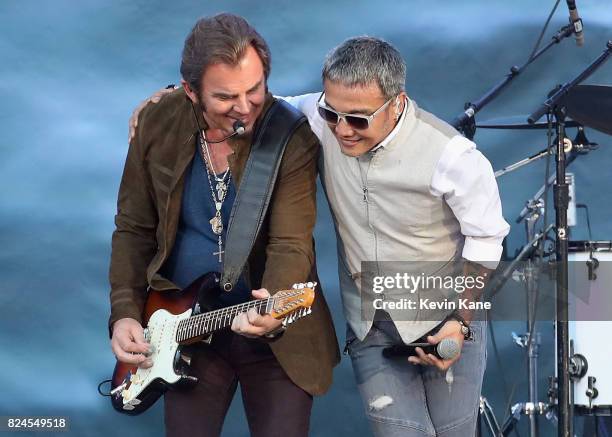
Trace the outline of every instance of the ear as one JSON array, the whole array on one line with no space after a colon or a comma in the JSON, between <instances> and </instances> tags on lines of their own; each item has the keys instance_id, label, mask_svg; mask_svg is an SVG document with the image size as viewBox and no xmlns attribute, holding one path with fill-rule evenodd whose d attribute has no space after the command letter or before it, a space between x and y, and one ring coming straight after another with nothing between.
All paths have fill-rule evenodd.
<instances>
[{"instance_id":1,"label":"ear","mask_svg":"<svg viewBox=\"0 0 612 437\"><path fill-rule=\"evenodd\" d=\"M197 105L199 101L198 98L197 94L193 91L188 83L183 79L181 79L181 84L187 95L192 102Z\"/></svg>"},{"instance_id":2,"label":"ear","mask_svg":"<svg viewBox=\"0 0 612 437\"><path fill-rule=\"evenodd\" d=\"M395 115L396 119L400 119L399 118L404 109L404 107L407 97L406 93L403 91L399 93L400 94L396 97L395 106Z\"/></svg>"}]
</instances>

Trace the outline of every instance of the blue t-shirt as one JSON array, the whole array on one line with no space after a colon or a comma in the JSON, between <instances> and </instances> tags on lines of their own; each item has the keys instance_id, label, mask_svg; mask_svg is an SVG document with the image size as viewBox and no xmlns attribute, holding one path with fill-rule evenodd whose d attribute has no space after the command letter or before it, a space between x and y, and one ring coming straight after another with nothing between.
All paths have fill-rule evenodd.
<instances>
[{"instance_id":1,"label":"blue t-shirt","mask_svg":"<svg viewBox=\"0 0 612 437\"><path fill-rule=\"evenodd\" d=\"M187 171L182 198L181 211L176 238L171 254L164 264L161 270L162 275L183 289L203 274L214 271L221 272L222 266L214 252L218 252L218 236L212 232L210 220L214 216L216 211L203 159L198 149ZM219 300L220 306L227 306L248 301L251 296L250 290L242 276L231 292L221 292ZM226 235L231 211L236 195L236 189L232 179L221 210L223 226L222 239L225 251ZM213 188L216 188L216 182L212 179Z\"/></svg>"}]
</instances>

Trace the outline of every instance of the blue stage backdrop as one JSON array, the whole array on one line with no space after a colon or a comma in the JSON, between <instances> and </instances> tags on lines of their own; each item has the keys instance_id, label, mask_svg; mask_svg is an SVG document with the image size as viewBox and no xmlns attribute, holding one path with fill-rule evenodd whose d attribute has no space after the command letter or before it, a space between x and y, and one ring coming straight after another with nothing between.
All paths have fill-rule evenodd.
<instances>
[{"instance_id":1,"label":"blue stage backdrop","mask_svg":"<svg viewBox=\"0 0 612 437\"><path fill-rule=\"evenodd\" d=\"M448 120L461 111L465 102L477 98L505 75L511 66L525 62L554 1L389 1L370 2L313 0L306 3L279 1L111 1L25 0L0 3L0 145L3 157L0 163L0 269L2 273L0 335L0 415L68 415L73 436L127 435L145 437L164 434L161 404L139 417L119 416L96 391L97 382L110 377L114 363L106 328L109 309L107 276L117 189L127 149L127 121L133 107L156 89L179 81L179 60L184 38L198 17L223 11L244 15L270 43L274 62L269 83L272 92L283 95L320 90L320 69L325 52L349 36L368 34L386 38L400 49L408 64L407 91L421 106ZM610 2L578 1L585 25L586 45L578 49L570 38L551 50L511 85L502 96L478 115L478 119L529 113L555 85L571 79L604 50L606 41L612 37L612 7ZM612 138L587 129L590 140L601 143L600 149L580 158L570 169L576 174L578 202L589 204L594 239L612 239L610 190L612 158ZM336 370L333 389L315 402L312 420L312 436L369 435L349 361L344 359ZM524 323L494 323L497 356L490 347L484 391L500 420L507 414L507 400L514 383L518 382L512 402L526 399L525 355L511 342L510 331L524 332ZM515 217L544 181L544 161L500 178L499 185L506 219L513 225L508 243L511 254L525 242L523 226L514 224ZM497 170L545 147L544 132L479 130L475 141ZM339 299L333 229L325 200L320 196L316 240L320 273L334 316L340 341L344 342L344 323ZM545 378L554 371L552 323L542 323L541 398L545 399ZM226 420L224 436L245 436L248 430L238 398ZM562 1L543 42L567 21L566 3ZM589 79L588 83L612 84L611 62ZM584 215L579 215L579 226L572 230L574 239L587 239ZM544 435L552 435L553 425L541 419Z\"/></svg>"}]
</instances>

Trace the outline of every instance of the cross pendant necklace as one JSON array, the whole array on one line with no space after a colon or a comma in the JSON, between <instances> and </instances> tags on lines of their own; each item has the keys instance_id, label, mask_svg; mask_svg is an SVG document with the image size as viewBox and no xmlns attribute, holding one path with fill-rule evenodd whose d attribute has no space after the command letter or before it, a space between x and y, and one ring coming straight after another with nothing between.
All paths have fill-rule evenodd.
<instances>
[{"instance_id":1,"label":"cross pendant necklace","mask_svg":"<svg viewBox=\"0 0 612 437\"><path fill-rule=\"evenodd\" d=\"M213 252L213 255L218 255L218 262L221 263L223 262L222 256L225 252L226 251L222 250L223 246L222 239L220 235L218 237L218 250L217 252Z\"/></svg>"},{"instance_id":2,"label":"cross pendant necklace","mask_svg":"<svg viewBox=\"0 0 612 437\"><path fill-rule=\"evenodd\" d=\"M224 227L223 223L221 210L228 191L228 186L231 179L231 173L229 167L221 177L217 176L213 166L208 144L202 131L200 138L200 148L213 201L215 205L215 214L209 221L213 233L218 236L218 251L211 253L215 256L218 256L218 262L222 264L223 260L222 256L224 253L222 236ZM213 188L211 171L216 183L214 190ZM211 168L209 171L206 158L208 158L208 163ZM227 176L227 181L225 180Z\"/></svg>"}]
</instances>

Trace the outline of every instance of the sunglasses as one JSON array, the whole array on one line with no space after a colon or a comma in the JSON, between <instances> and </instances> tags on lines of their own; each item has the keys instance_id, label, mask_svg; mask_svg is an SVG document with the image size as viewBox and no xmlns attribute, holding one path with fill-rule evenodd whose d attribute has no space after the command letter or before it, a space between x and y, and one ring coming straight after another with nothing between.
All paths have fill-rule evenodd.
<instances>
[{"instance_id":1,"label":"sunglasses","mask_svg":"<svg viewBox=\"0 0 612 437\"><path fill-rule=\"evenodd\" d=\"M337 125L342 120L353 129L361 130L365 130L369 128L369 125L375 117L387 107L393 98L393 97L387 101L375 111L369 115L352 114L335 111L335 110L326 106L322 99L325 93L322 93L317 103L318 113L326 122L333 125Z\"/></svg>"}]
</instances>

